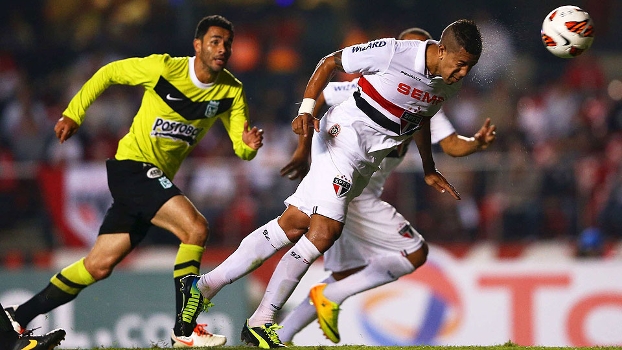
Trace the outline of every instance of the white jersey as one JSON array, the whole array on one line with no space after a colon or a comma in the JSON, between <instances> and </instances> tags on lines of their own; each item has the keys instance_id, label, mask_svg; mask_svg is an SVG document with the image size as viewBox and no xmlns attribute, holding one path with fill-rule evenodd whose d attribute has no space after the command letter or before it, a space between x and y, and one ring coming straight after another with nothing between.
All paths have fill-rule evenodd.
<instances>
[{"instance_id":1,"label":"white jersey","mask_svg":"<svg viewBox=\"0 0 622 350\"><path fill-rule=\"evenodd\" d=\"M345 223L349 203L360 195L387 155L406 140L440 109L442 103L457 93L462 83L446 84L441 77L431 75L427 72L425 59L427 45L435 43L430 41L398 40L389 38L343 48L341 57L344 72L363 74L358 83L359 88L346 101L330 108L321 120L320 129L313 138L311 156L313 160L308 175L303 178L295 193L286 200L286 204L291 204L309 215L318 214Z\"/></svg>"},{"instance_id":2,"label":"white jersey","mask_svg":"<svg viewBox=\"0 0 622 350\"><path fill-rule=\"evenodd\" d=\"M377 198L381 196L385 182L392 171L401 163L406 152L406 145L403 150L396 147L396 155L391 154L384 159L381 164L379 169L372 176L369 183L360 196L352 201L358 201L368 199L371 197ZM351 81L341 82L329 82L323 92L324 97L327 105L332 106L340 103L351 97L353 93L359 89L358 78ZM431 140L434 145L455 132L454 128L441 108L431 120L430 124L431 132Z\"/></svg>"},{"instance_id":3,"label":"white jersey","mask_svg":"<svg viewBox=\"0 0 622 350\"><path fill-rule=\"evenodd\" d=\"M392 151L382 162L378 170L372 175L367 186L360 195L351 201L348 208L348 214L342 235L324 255L324 267L330 271L344 271L366 265L373 256L399 253L403 255L409 254L419 249L425 240L394 207L380 199L385 182L393 170L401 163L408 148L409 139ZM358 78L350 82L330 82L323 92L326 104L330 106L338 104L352 97L353 93L361 89ZM442 110L439 109L430 122L432 143L437 143L456 131Z\"/></svg>"},{"instance_id":4,"label":"white jersey","mask_svg":"<svg viewBox=\"0 0 622 350\"><path fill-rule=\"evenodd\" d=\"M456 94L462 85L461 81L450 85L445 83L441 76L432 76L428 73L425 60L427 46L436 41L399 40L387 38L343 49L341 58L344 71L348 73L359 73L363 75L358 82L361 92L361 97L391 122L398 126L399 134L402 135L416 129L425 117L431 118L440 108L443 102Z\"/></svg>"}]
</instances>

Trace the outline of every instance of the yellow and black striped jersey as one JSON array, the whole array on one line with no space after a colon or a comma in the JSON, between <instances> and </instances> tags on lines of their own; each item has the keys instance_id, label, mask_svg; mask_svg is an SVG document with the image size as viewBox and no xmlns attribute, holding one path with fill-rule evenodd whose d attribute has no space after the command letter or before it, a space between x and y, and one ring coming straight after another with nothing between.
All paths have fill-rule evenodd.
<instances>
[{"instance_id":1,"label":"yellow and black striped jersey","mask_svg":"<svg viewBox=\"0 0 622 350\"><path fill-rule=\"evenodd\" d=\"M237 156L245 160L251 159L258 153L242 141L244 123L248 118L248 107L242 84L227 69L220 72L215 82L208 84L201 83L197 78L193 67L195 57L171 57L166 54L155 54L142 58L130 58L112 62L99 69L83 86L70 102L63 114L80 124L84 121L86 111L91 104L105 89L114 84L142 86L145 90L140 108L134 118L128 133L120 140L115 158L119 160L132 160L151 163L159 167L172 180L182 162L210 128L217 118L221 120L233 144L233 148Z\"/></svg>"}]
</instances>

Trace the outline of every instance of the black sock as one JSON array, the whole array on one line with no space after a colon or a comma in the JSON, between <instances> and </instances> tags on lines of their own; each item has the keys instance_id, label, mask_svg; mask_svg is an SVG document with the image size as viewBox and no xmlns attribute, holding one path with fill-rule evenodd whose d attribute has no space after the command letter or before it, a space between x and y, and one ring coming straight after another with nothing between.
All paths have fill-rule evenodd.
<instances>
[{"instance_id":1,"label":"black sock","mask_svg":"<svg viewBox=\"0 0 622 350\"><path fill-rule=\"evenodd\" d=\"M44 314L74 299L77 295L70 294L61 290L61 289L50 283L48 286L25 303L20 305L15 311L15 320L23 327L24 327L40 314Z\"/></svg>"}]
</instances>

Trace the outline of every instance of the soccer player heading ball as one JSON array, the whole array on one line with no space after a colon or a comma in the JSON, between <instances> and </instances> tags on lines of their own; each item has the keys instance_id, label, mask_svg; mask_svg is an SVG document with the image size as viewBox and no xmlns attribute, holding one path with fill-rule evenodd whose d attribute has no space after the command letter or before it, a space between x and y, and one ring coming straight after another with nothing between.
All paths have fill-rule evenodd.
<instances>
[{"instance_id":1,"label":"soccer player heading ball","mask_svg":"<svg viewBox=\"0 0 622 350\"><path fill-rule=\"evenodd\" d=\"M416 142L423 164L425 182L439 191L460 200L458 192L436 168L431 151L430 118L439 111L443 102L455 95L460 88L462 80L477 62L482 50L482 39L476 24L469 20L459 20L446 27L439 42L380 39L365 44L350 46L322 58L308 83L298 115L292 122L292 128L298 134L309 138L310 128L315 129L311 153L312 161L309 172L304 178L293 195L285 200L287 207L283 214L259 228L244 239L236 251L213 271L200 277L188 277L182 282L192 287L185 288L188 304L183 310L197 317L200 309L195 306L207 303L224 286L251 271L277 250L291 243L297 242L282 258L273 274L259 307L243 326L242 339L249 344L265 348L284 347L276 331L281 327L274 323L274 316L283 306L312 262L328 250L339 237L344 227L349 203L361 193L384 158L396 148L412 137ZM348 100L331 109L318 121L313 115L315 101L336 71L363 74L358 83L360 87ZM422 262L411 261L413 266Z\"/></svg>"}]
</instances>

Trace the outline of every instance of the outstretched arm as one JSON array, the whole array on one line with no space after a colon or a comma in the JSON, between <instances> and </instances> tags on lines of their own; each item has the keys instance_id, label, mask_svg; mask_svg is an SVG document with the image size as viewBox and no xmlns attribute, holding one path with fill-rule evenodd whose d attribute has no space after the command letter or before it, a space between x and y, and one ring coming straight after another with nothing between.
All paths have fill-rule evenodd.
<instances>
[{"instance_id":1,"label":"outstretched arm","mask_svg":"<svg viewBox=\"0 0 622 350\"><path fill-rule=\"evenodd\" d=\"M454 132L439 142L441 147L445 153L453 157L461 157L469 155L478 151L487 149L496 139L496 126L491 124L490 118L487 118L483 125L473 137L467 137Z\"/></svg>"}]
</instances>

